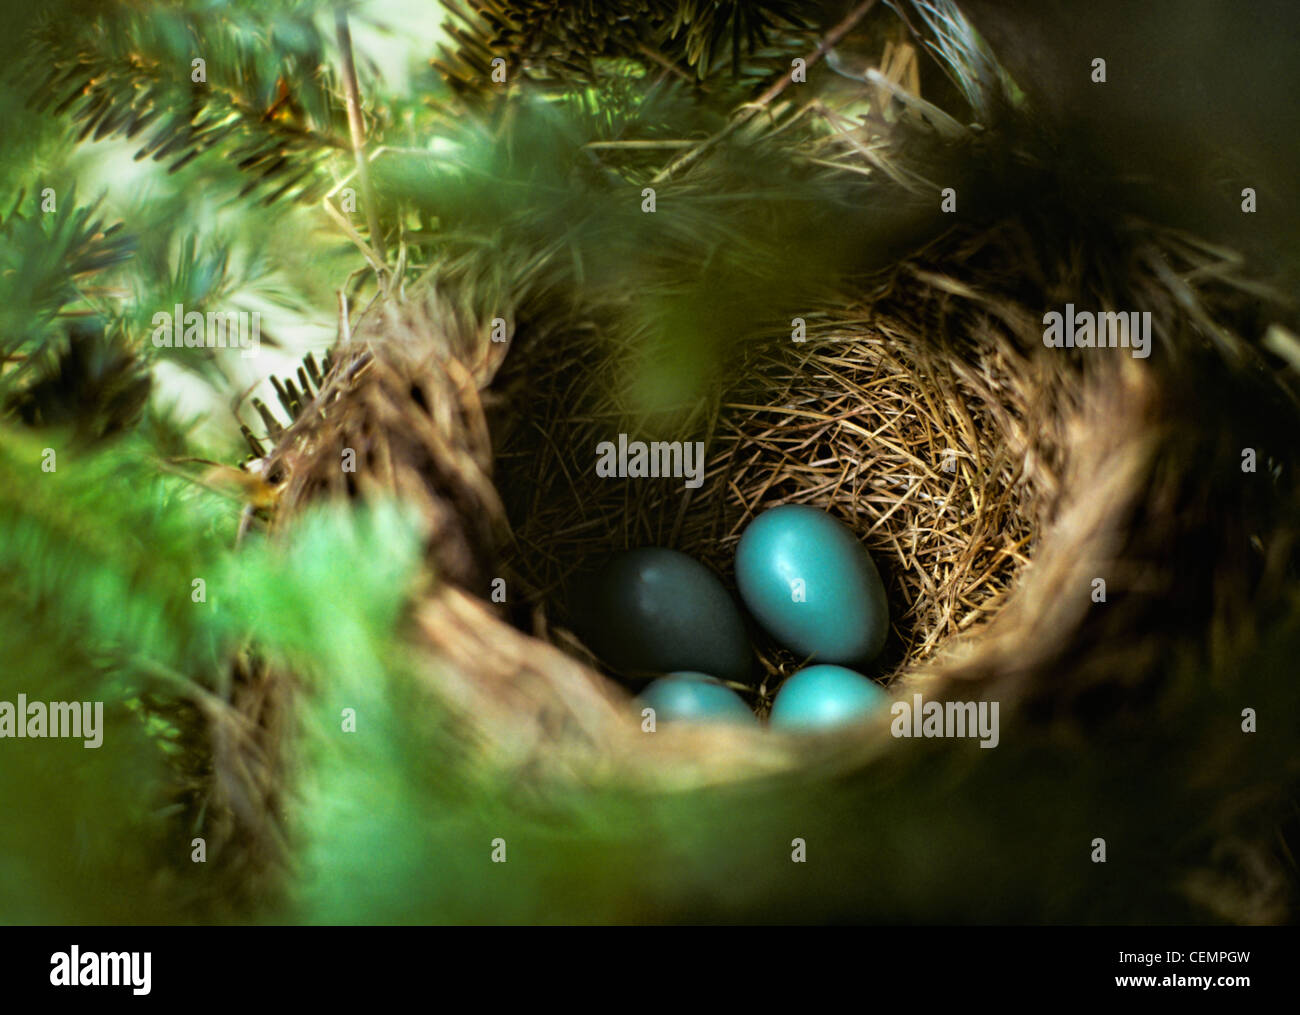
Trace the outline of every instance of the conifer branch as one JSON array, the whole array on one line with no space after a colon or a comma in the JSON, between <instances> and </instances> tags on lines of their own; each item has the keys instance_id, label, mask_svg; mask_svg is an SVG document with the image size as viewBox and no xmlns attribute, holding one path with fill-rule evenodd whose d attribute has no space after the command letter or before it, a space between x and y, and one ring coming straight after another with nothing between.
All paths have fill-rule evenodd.
<instances>
[{"instance_id":1,"label":"conifer branch","mask_svg":"<svg viewBox=\"0 0 1300 1015\"><path fill-rule=\"evenodd\" d=\"M653 178L652 183L659 183L671 177L679 170L690 164L724 140L764 109L788 87L794 78L786 72L780 76L759 98L743 106L739 114L730 121L727 126L664 168ZM875 4L875 0L864 0L838 24L828 32L816 49L805 60L806 67L811 67L829 52L870 10Z\"/></svg>"}]
</instances>

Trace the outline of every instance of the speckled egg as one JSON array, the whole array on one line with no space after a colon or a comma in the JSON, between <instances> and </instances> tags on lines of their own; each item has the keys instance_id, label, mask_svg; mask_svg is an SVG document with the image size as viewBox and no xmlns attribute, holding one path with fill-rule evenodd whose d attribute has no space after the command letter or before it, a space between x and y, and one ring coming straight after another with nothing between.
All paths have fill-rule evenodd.
<instances>
[{"instance_id":1,"label":"speckled egg","mask_svg":"<svg viewBox=\"0 0 1300 1015\"><path fill-rule=\"evenodd\" d=\"M773 727L795 731L824 729L859 720L887 706L890 700L889 696L880 686L858 673L840 666L824 664L811 666L796 672L781 685L772 705L770 722Z\"/></svg>"},{"instance_id":2,"label":"speckled egg","mask_svg":"<svg viewBox=\"0 0 1300 1015\"><path fill-rule=\"evenodd\" d=\"M657 723L667 721L718 722L756 724L757 720L753 712L740 696L708 674L689 672L678 672L653 682L642 691L637 701L638 707L651 707L655 709Z\"/></svg>"},{"instance_id":3,"label":"speckled egg","mask_svg":"<svg viewBox=\"0 0 1300 1015\"><path fill-rule=\"evenodd\" d=\"M749 678L752 657L742 615L736 603L712 571L686 554L663 548L640 548L615 554L592 580L584 584L573 598L576 606L575 624L580 635L607 664L626 673L666 673L688 670L744 682Z\"/></svg>"},{"instance_id":4,"label":"speckled egg","mask_svg":"<svg viewBox=\"0 0 1300 1015\"><path fill-rule=\"evenodd\" d=\"M765 629L780 643L804 657L827 663L865 664L881 652L889 629L889 617L883 582L867 550L847 527L820 509L798 505L784 505L762 512L745 530L738 545L735 567L737 585L744 603Z\"/></svg>"}]
</instances>

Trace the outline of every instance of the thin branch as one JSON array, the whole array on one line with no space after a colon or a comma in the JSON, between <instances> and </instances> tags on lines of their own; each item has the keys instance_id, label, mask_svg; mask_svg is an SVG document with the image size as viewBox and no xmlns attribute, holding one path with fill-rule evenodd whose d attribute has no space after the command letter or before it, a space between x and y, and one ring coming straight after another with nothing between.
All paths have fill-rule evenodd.
<instances>
[{"instance_id":1,"label":"thin branch","mask_svg":"<svg viewBox=\"0 0 1300 1015\"><path fill-rule=\"evenodd\" d=\"M346 98L348 120L358 180L366 208L366 215L371 244L381 266L386 267L383 249L383 241L378 218L378 205L368 171L368 161L365 154L365 130L362 115L358 82L354 63L351 39L346 12L342 7L336 10L336 28L343 69L343 82Z\"/></svg>"},{"instance_id":2,"label":"thin branch","mask_svg":"<svg viewBox=\"0 0 1300 1015\"><path fill-rule=\"evenodd\" d=\"M744 105L738 115L723 129L663 169L652 179L651 183L659 183L692 162L726 138L764 109L792 83L793 77L789 72L784 74L757 99ZM877 0L864 0L838 24L828 32L816 49L805 59L805 67L811 67L830 51L869 11Z\"/></svg>"},{"instance_id":3,"label":"thin branch","mask_svg":"<svg viewBox=\"0 0 1300 1015\"><path fill-rule=\"evenodd\" d=\"M382 277L387 268L383 258L382 252L368 244L344 214L336 209L328 197L322 200L323 210L338 224L361 251L378 275Z\"/></svg>"},{"instance_id":4,"label":"thin branch","mask_svg":"<svg viewBox=\"0 0 1300 1015\"><path fill-rule=\"evenodd\" d=\"M643 42L639 42L637 46L638 52L660 65L666 71L675 75L688 84L696 83L704 92L710 91L703 83L693 82L692 76L670 61L660 52L648 46Z\"/></svg>"}]
</instances>

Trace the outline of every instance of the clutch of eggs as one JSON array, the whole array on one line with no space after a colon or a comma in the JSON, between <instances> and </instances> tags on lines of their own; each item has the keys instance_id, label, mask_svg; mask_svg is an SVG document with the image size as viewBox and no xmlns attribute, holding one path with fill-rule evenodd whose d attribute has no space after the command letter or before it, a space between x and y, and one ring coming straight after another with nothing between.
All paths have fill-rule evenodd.
<instances>
[{"instance_id":1,"label":"clutch of eggs","mask_svg":"<svg viewBox=\"0 0 1300 1015\"><path fill-rule=\"evenodd\" d=\"M745 529L737 548L735 571L740 597L756 621L778 642L812 662L782 683L772 707L771 725L790 730L822 729L865 718L890 700L885 690L850 667L868 664L883 648L890 624L883 582L868 552L846 526L816 508L787 504L762 513ZM748 681L753 659L741 613L720 580L704 565L679 551L649 547L616 553L575 598L578 631L605 662L629 674L667 674L642 690L639 705L654 708L659 721L756 722L748 704L719 680Z\"/></svg>"}]
</instances>

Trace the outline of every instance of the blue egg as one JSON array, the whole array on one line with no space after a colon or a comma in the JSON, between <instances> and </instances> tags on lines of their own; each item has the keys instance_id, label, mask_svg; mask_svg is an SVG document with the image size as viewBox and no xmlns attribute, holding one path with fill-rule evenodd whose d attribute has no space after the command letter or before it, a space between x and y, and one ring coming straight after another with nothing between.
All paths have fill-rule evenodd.
<instances>
[{"instance_id":1,"label":"blue egg","mask_svg":"<svg viewBox=\"0 0 1300 1015\"><path fill-rule=\"evenodd\" d=\"M714 674L727 680L748 681L752 656L741 611L718 578L704 565L683 553L662 548L642 548L616 553L593 579L582 586L575 597L575 623L579 634L608 665L626 672L663 673L685 670Z\"/></svg>"},{"instance_id":2,"label":"blue egg","mask_svg":"<svg viewBox=\"0 0 1300 1015\"><path fill-rule=\"evenodd\" d=\"M808 667L795 673L782 684L773 703L770 720L772 726L796 730L823 729L859 720L888 705L890 697L880 686L858 673L840 666L823 664Z\"/></svg>"},{"instance_id":3,"label":"blue egg","mask_svg":"<svg viewBox=\"0 0 1300 1015\"><path fill-rule=\"evenodd\" d=\"M867 663L881 652L890 626L884 584L865 547L847 527L821 510L801 505L783 505L764 512L748 525L738 545L735 564L736 580L743 601L764 628L780 643L799 654L819 662L855 664Z\"/></svg>"},{"instance_id":4,"label":"blue egg","mask_svg":"<svg viewBox=\"0 0 1300 1015\"><path fill-rule=\"evenodd\" d=\"M671 674L667 677L655 681L645 688L638 699L638 705L655 708L657 721L721 722L751 724L758 723L755 715L738 694L706 674L686 671Z\"/></svg>"}]
</instances>

